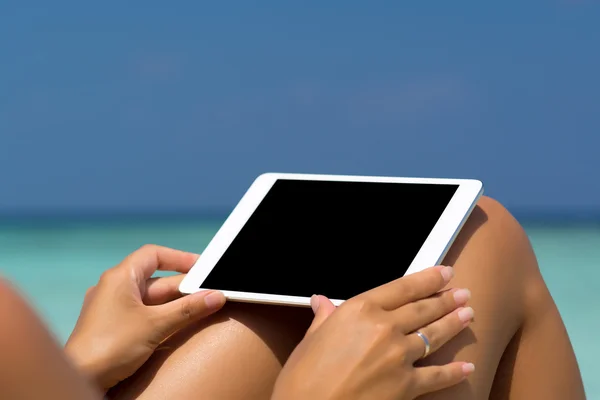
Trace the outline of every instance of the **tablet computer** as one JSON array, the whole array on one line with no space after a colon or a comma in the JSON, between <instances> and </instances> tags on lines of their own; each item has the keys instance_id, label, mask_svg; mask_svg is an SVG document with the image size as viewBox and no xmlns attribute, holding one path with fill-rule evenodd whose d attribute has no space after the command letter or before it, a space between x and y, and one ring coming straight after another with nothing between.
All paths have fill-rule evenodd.
<instances>
[{"instance_id":1,"label":"tablet computer","mask_svg":"<svg viewBox=\"0 0 600 400\"><path fill-rule=\"evenodd\" d=\"M303 306L310 306L310 297L314 294L326 295L337 305L363 292L398 278L440 263L483 192L483 184L477 180L269 173L257 177L179 286L180 291L187 294L209 289L222 291L229 300L247 302Z\"/></svg>"}]
</instances>

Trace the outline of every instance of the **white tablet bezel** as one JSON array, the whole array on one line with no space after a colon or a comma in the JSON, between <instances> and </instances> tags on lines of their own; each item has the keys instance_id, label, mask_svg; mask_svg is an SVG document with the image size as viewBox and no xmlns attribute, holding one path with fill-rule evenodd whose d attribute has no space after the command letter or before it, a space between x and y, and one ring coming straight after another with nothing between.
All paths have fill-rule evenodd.
<instances>
[{"instance_id":1,"label":"white tablet bezel","mask_svg":"<svg viewBox=\"0 0 600 400\"><path fill-rule=\"evenodd\" d=\"M458 185L456 192L409 267L405 275L411 274L435 265L442 261L446 253L483 192L483 186L480 181L467 179L415 178L364 176L305 174L278 173L266 173L258 177L250 187L208 245L198 260L181 283L179 289L181 293L188 294L204 290L220 290L219 288L201 288L202 284L237 235L274 184L278 179L297 180L344 181L365 182L404 183ZM233 301L300 306L310 306L310 298L303 297L221 290L226 297ZM335 305L340 305L345 299L331 299Z\"/></svg>"}]
</instances>

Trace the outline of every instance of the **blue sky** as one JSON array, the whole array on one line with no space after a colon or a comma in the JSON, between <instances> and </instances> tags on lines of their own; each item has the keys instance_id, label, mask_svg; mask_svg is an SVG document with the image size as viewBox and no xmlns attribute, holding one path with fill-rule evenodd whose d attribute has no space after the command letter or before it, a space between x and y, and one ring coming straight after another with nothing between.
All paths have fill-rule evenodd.
<instances>
[{"instance_id":1,"label":"blue sky","mask_svg":"<svg viewBox=\"0 0 600 400\"><path fill-rule=\"evenodd\" d=\"M151 210L169 211L233 206L256 175L268 171L477 178L484 180L488 193L513 208L547 211L600 210L600 75L600 9L597 1L495 2L284 2L280 1L246 2L95 2L2 1L0 10L0 212Z\"/></svg>"}]
</instances>

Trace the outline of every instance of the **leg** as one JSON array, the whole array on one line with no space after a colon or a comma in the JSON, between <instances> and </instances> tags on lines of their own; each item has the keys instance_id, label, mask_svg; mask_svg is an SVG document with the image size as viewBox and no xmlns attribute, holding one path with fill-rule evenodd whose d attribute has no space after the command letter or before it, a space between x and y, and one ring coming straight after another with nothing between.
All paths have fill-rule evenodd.
<instances>
[{"instance_id":1,"label":"leg","mask_svg":"<svg viewBox=\"0 0 600 400\"><path fill-rule=\"evenodd\" d=\"M454 359L473 361L477 370L466 382L448 390L424 397L428 399L563 399L584 399L583 386L575 357L562 320L538 269L537 261L524 231L512 216L498 203L488 198L483 198L445 260L446 265L454 265L456 276L451 285L470 288L472 292L471 304L475 311L475 322L444 348L427 359L422 364L436 364Z\"/></svg>"},{"instance_id":2,"label":"leg","mask_svg":"<svg viewBox=\"0 0 600 400\"><path fill-rule=\"evenodd\" d=\"M492 389L495 398L529 399L534 398L557 399L583 399L582 385L575 358L561 320L537 268L537 264L525 233L503 207L489 198L484 198L469 219L444 262L455 266L456 277L452 285L470 288L472 292L471 306L475 309L476 321L473 326L423 362L433 364L453 359L473 361L477 369L468 381L454 389L428 396L434 398L487 399ZM232 304L226 310L195 328L182 332L166 342L165 350L159 352L147 363L146 367L115 390L116 398L166 398L268 399L274 381L291 350L303 334L311 318L307 310Z\"/></svg>"},{"instance_id":3,"label":"leg","mask_svg":"<svg viewBox=\"0 0 600 400\"><path fill-rule=\"evenodd\" d=\"M167 398L188 399L269 399L277 376L292 350L302 338L312 320L312 313L310 309L235 303L229 303L217 314L171 337L134 376L110 391L110 399L163 399Z\"/></svg>"},{"instance_id":4,"label":"leg","mask_svg":"<svg viewBox=\"0 0 600 400\"><path fill-rule=\"evenodd\" d=\"M101 399L101 394L95 391L75 369L66 358L59 346L31 309L15 291L5 282L0 279L0 349L0 399L50 399L83 400Z\"/></svg>"}]
</instances>

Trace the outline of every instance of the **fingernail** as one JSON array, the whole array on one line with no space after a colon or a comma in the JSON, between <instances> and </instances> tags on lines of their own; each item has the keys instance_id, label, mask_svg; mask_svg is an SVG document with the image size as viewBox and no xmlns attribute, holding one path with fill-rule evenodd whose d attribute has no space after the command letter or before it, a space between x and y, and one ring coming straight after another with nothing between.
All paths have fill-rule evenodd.
<instances>
[{"instance_id":1,"label":"fingernail","mask_svg":"<svg viewBox=\"0 0 600 400\"><path fill-rule=\"evenodd\" d=\"M206 306L211 310L215 310L219 309L225 304L226 300L224 295L220 292L213 292L209 294L204 298L204 299Z\"/></svg>"},{"instance_id":2,"label":"fingernail","mask_svg":"<svg viewBox=\"0 0 600 400\"><path fill-rule=\"evenodd\" d=\"M471 297L471 292L467 289L460 289L456 291L455 291L453 295L457 305L461 305L466 303Z\"/></svg>"},{"instance_id":3,"label":"fingernail","mask_svg":"<svg viewBox=\"0 0 600 400\"><path fill-rule=\"evenodd\" d=\"M459 320L465 324L469 323L473 318L474 316L474 312L472 308L470 307L466 307L458 311L458 314Z\"/></svg>"},{"instance_id":4,"label":"fingernail","mask_svg":"<svg viewBox=\"0 0 600 400\"><path fill-rule=\"evenodd\" d=\"M315 295L312 295L310 301L311 307L314 313L316 313L319 307L319 296Z\"/></svg>"},{"instance_id":5,"label":"fingernail","mask_svg":"<svg viewBox=\"0 0 600 400\"><path fill-rule=\"evenodd\" d=\"M475 367L473 363L466 363L462 365L462 370L465 375L470 375L475 369Z\"/></svg>"},{"instance_id":6,"label":"fingernail","mask_svg":"<svg viewBox=\"0 0 600 400\"><path fill-rule=\"evenodd\" d=\"M440 271L443 278L446 283L450 281L454 275L453 268L451 267L445 266L445 267L440 270L442 271Z\"/></svg>"}]
</instances>

